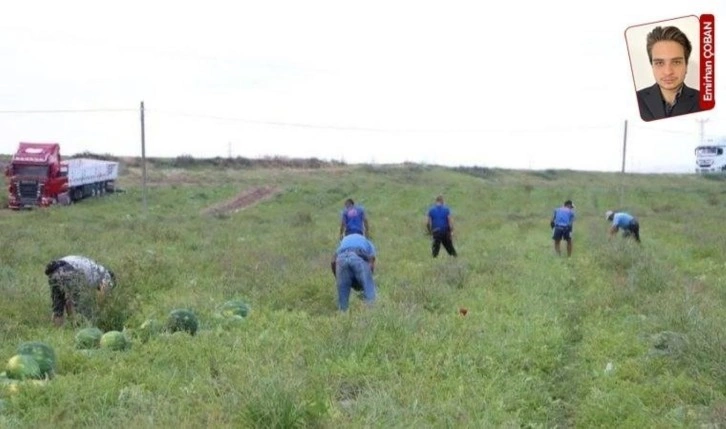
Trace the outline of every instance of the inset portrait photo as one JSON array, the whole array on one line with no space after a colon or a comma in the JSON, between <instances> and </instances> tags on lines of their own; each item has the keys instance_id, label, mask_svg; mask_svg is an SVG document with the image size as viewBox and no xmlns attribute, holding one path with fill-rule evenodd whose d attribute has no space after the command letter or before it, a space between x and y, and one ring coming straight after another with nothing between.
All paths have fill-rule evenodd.
<instances>
[{"instance_id":1,"label":"inset portrait photo","mask_svg":"<svg viewBox=\"0 0 726 429\"><path fill-rule=\"evenodd\" d=\"M698 16L694 15L628 27L625 31L625 35L640 116L645 121L658 120L707 110L713 107L713 103L709 104L702 102L701 85L701 40L702 36L701 23Z\"/></svg>"}]
</instances>

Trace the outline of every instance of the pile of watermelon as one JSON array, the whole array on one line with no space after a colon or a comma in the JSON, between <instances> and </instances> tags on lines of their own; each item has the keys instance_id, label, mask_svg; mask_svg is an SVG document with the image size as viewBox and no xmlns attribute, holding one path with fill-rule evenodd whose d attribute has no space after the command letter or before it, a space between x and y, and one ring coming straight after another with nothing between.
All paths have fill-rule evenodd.
<instances>
[{"instance_id":1,"label":"pile of watermelon","mask_svg":"<svg viewBox=\"0 0 726 429\"><path fill-rule=\"evenodd\" d=\"M178 308L170 311L165 319L150 318L134 329L126 329L122 332L112 331L104 333L97 328L85 328L78 331L75 338L76 348L84 350L102 348L113 350L124 350L129 348L131 344L131 339L145 343L162 333L172 334L185 333L195 337L200 327L199 319L194 311L188 308ZM215 318L222 319L224 323L244 320L250 314L250 307L245 301L238 299L233 299L225 302L218 307L215 313Z\"/></svg>"},{"instance_id":2,"label":"pile of watermelon","mask_svg":"<svg viewBox=\"0 0 726 429\"><path fill-rule=\"evenodd\" d=\"M16 350L16 354L7 361L5 368L5 377L16 380L35 379L51 379L55 373L57 361L55 351L49 344L39 341L22 342Z\"/></svg>"},{"instance_id":3,"label":"pile of watermelon","mask_svg":"<svg viewBox=\"0 0 726 429\"><path fill-rule=\"evenodd\" d=\"M39 341L22 342L16 350L16 354L9 358L5 365L5 371L0 374L0 385L7 389L11 393L17 393L21 385L29 383L35 385L43 385L54 376L57 362L55 351L49 344Z\"/></svg>"},{"instance_id":4,"label":"pile of watermelon","mask_svg":"<svg viewBox=\"0 0 726 429\"><path fill-rule=\"evenodd\" d=\"M186 333L192 336L196 335L200 326L198 317L191 309L179 308L171 311L163 322L153 319L148 319L135 330L113 331L104 332L97 327L86 327L78 330L74 338L76 350L87 351L98 349L106 349L112 351L118 351L127 350L131 345L131 338L138 339L145 343L154 337L164 332L172 334L181 333ZM4 372L0 372L0 386L6 386L12 391L17 391L20 383L45 383L55 375L57 362L56 354L53 348L47 343L39 341L30 341L19 344L15 354L6 362ZM225 322L232 322L236 323L245 319L250 314L250 306L240 299L226 301L218 307L215 316Z\"/></svg>"},{"instance_id":5,"label":"pile of watermelon","mask_svg":"<svg viewBox=\"0 0 726 429\"><path fill-rule=\"evenodd\" d=\"M128 349L131 343L123 332L111 330L105 333L96 327L88 327L80 330L76 333L75 340L75 347L80 350L105 349L116 351L120 351Z\"/></svg>"}]
</instances>

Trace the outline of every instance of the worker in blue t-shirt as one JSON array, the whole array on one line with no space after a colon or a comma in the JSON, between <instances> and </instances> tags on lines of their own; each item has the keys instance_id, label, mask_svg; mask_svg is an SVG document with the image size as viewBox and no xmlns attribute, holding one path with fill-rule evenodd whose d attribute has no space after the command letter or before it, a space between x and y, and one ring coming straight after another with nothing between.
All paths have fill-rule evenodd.
<instances>
[{"instance_id":1,"label":"worker in blue t-shirt","mask_svg":"<svg viewBox=\"0 0 726 429\"><path fill-rule=\"evenodd\" d=\"M365 209L361 205L356 205L352 198L345 201L345 206L341 213L340 217L341 221L340 226L340 238L353 233L364 235L366 238L370 238L368 221Z\"/></svg>"},{"instance_id":2,"label":"worker in blue t-shirt","mask_svg":"<svg viewBox=\"0 0 726 429\"><path fill-rule=\"evenodd\" d=\"M570 199L564 202L563 206L554 210L550 225L553 231L554 249L557 254L561 256L560 242L564 239L567 243L567 256L570 257L572 253L572 237L573 223L575 219L574 205Z\"/></svg>"},{"instance_id":3,"label":"worker in blue t-shirt","mask_svg":"<svg viewBox=\"0 0 726 429\"><path fill-rule=\"evenodd\" d=\"M617 212L609 210L606 213L606 220L612 221L610 229L610 237L616 235L619 230L623 230L623 238L633 237L640 244L639 224L638 219L626 212Z\"/></svg>"},{"instance_id":4,"label":"worker in blue t-shirt","mask_svg":"<svg viewBox=\"0 0 726 429\"><path fill-rule=\"evenodd\" d=\"M440 195L436 197L434 205L429 210L427 216L427 231L432 237L432 255L435 259L439 253L442 244L449 255L456 257L457 253L453 244L453 234L454 228L450 208L444 202L444 196Z\"/></svg>"},{"instance_id":5,"label":"worker in blue t-shirt","mask_svg":"<svg viewBox=\"0 0 726 429\"><path fill-rule=\"evenodd\" d=\"M338 309L344 312L348 310L350 294L355 285L360 285L365 302L370 305L376 300L376 287L373 277L376 259L376 250L373 244L361 234L354 233L344 236L337 248L332 266L335 276L338 295Z\"/></svg>"}]
</instances>

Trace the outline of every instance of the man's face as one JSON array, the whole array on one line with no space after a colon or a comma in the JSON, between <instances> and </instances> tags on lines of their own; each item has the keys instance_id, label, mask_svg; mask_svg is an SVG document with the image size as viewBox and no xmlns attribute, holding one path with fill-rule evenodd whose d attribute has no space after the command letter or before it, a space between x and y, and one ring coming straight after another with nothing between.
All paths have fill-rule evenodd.
<instances>
[{"instance_id":1,"label":"man's face","mask_svg":"<svg viewBox=\"0 0 726 429\"><path fill-rule=\"evenodd\" d=\"M684 48L678 43L673 41L659 41L654 44L651 51L652 55L652 67L655 80L662 89L670 90L674 90L678 89L685 79L687 69L687 65L684 52Z\"/></svg>"}]
</instances>

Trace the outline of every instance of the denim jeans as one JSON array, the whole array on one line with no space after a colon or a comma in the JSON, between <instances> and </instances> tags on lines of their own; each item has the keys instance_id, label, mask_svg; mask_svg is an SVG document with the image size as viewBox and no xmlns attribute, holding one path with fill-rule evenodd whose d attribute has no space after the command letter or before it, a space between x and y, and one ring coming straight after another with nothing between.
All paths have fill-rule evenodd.
<instances>
[{"instance_id":1,"label":"denim jeans","mask_svg":"<svg viewBox=\"0 0 726 429\"><path fill-rule=\"evenodd\" d=\"M363 292L366 303L371 305L376 298L375 284L369 264L362 258L354 252L345 252L337 256L336 261L336 279L338 294L338 307L340 311L347 311L349 305L349 301L354 278L363 286Z\"/></svg>"}]
</instances>

